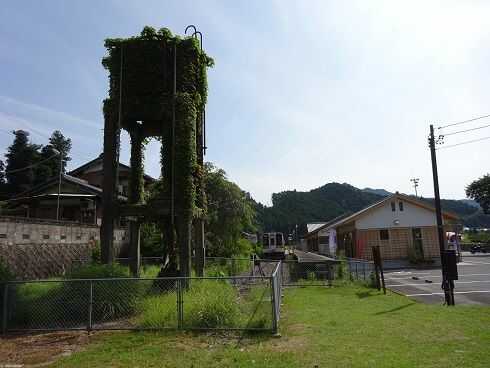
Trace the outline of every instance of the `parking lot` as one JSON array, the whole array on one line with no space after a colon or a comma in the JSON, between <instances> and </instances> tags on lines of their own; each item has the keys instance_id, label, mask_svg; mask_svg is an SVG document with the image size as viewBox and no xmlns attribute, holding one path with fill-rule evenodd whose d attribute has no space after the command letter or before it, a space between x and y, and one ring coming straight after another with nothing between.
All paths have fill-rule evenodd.
<instances>
[{"instance_id":1,"label":"parking lot","mask_svg":"<svg viewBox=\"0 0 490 368\"><path fill-rule=\"evenodd\" d=\"M399 271L393 271L385 272L385 280L387 288L424 303L440 304L444 303L444 294L441 288L441 282L442 278L440 269L419 270L415 269L406 269ZM459 280L455 280L455 304L469 304L490 305L490 257L480 256L464 256L462 262L458 264L458 268Z\"/></svg>"}]
</instances>

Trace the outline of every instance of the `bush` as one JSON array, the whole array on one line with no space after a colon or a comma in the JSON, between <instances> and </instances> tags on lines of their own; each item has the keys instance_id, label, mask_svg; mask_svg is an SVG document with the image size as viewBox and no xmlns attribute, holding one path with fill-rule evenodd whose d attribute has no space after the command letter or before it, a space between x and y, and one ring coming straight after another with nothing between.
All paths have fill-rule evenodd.
<instances>
[{"instance_id":1,"label":"bush","mask_svg":"<svg viewBox=\"0 0 490 368\"><path fill-rule=\"evenodd\" d=\"M19 284L17 290L16 310L14 312L14 323L20 326L26 326L32 328L59 328L60 326L75 327L87 325L88 319L88 311L90 296L90 283L85 279L101 279L93 282L93 291L92 319L93 323L106 322L122 317L134 314L137 298L147 291L148 285L137 280L102 280L109 278L125 278L129 276L127 268L117 265L103 265L93 264L77 268L70 272L65 280Z\"/></svg>"},{"instance_id":2,"label":"bush","mask_svg":"<svg viewBox=\"0 0 490 368\"><path fill-rule=\"evenodd\" d=\"M94 244L91 249L91 261L94 263L100 263L101 261L101 253L100 240L99 242L98 240L93 243Z\"/></svg>"},{"instance_id":3,"label":"bush","mask_svg":"<svg viewBox=\"0 0 490 368\"><path fill-rule=\"evenodd\" d=\"M252 261L247 258L232 259L226 258L220 259L206 260L206 268L205 270L206 276L215 277L234 276L251 274L250 273Z\"/></svg>"},{"instance_id":4,"label":"bush","mask_svg":"<svg viewBox=\"0 0 490 368\"><path fill-rule=\"evenodd\" d=\"M13 273L11 273L6 264L0 259L0 283L2 283L8 281L14 280L14 276Z\"/></svg>"},{"instance_id":5,"label":"bush","mask_svg":"<svg viewBox=\"0 0 490 368\"><path fill-rule=\"evenodd\" d=\"M92 264L74 269L68 276L69 279L102 279L93 282L93 307L92 314L94 322L108 321L117 318L130 315L135 311L137 299L140 294L145 293L147 288L147 284L136 280L102 280L109 279L125 278L129 277L129 272L127 268L116 264L110 265ZM76 311L85 310L79 306L88 305L90 289L88 282L77 282L64 283L61 291L63 295L62 303L68 308L74 308L72 313L76 315Z\"/></svg>"},{"instance_id":6,"label":"bush","mask_svg":"<svg viewBox=\"0 0 490 368\"><path fill-rule=\"evenodd\" d=\"M70 272L66 276L67 279L88 279L111 278L119 278L130 277L128 268L117 264L108 265L104 264L97 264L93 264L85 265L75 268Z\"/></svg>"}]
</instances>

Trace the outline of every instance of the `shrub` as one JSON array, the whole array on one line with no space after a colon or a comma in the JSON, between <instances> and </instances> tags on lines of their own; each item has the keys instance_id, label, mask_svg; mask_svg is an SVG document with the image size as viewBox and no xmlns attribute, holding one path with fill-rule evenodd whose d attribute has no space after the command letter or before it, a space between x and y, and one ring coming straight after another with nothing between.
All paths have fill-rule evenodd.
<instances>
[{"instance_id":1,"label":"shrub","mask_svg":"<svg viewBox=\"0 0 490 368\"><path fill-rule=\"evenodd\" d=\"M63 305L59 304L62 296L61 292L62 288L61 284L57 282L32 282L34 283L17 284L15 287L15 301L11 306L15 306L15 310L11 310L13 316L12 321L13 325L17 327L42 328L56 328L62 318Z\"/></svg>"},{"instance_id":2,"label":"shrub","mask_svg":"<svg viewBox=\"0 0 490 368\"><path fill-rule=\"evenodd\" d=\"M66 275L66 279L87 279L110 278L119 278L130 277L128 268L117 264L108 265L104 264L90 264L88 265L83 265L74 269Z\"/></svg>"},{"instance_id":3,"label":"shrub","mask_svg":"<svg viewBox=\"0 0 490 368\"><path fill-rule=\"evenodd\" d=\"M0 283L2 283L8 281L14 280L14 276L13 273L11 273L6 264L0 258Z\"/></svg>"},{"instance_id":4,"label":"shrub","mask_svg":"<svg viewBox=\"0 0 490 368\"><path fill-rule=\"evenodd\" d=\"M103 280L108 279L126 278L130 276L127 268L116 264L111 265L91 264L74 269L68 276L69 279L101 279L93 282L93 305L92 314L94 322L108 321L117 318L130 315L135 311L138 296L145 292L148 287L147 283L136 280ZM90 287L89 283L81 281L63 283L61 292L63 295L63 300L61 301L66 308L72 309L72 313L76 315L77 311L84 310L82 306L88 306Z\"/></svg>"},{"instance_id":5,"label":"shrub","mask_svg":"<svg viewBox=\"0 0 490 368\"><path fill-rule=\"evenodd\" d=\"M346 268L347 266L347 262L344 260L346 259L341 259L341 261L336 267L336 278L340 280L344 279L346 275L348 272Z\"/></svg>"},{"instance_id":6,"label":"shrub","mask_svg":"<svg viewBox=\"0 0 490 368\"><path fill-rule=\"evenodd\" d=\"M91 261L94 263L100 263L101 261L101 253L100 240L99 242L98 240L93 243L94 244L91 249Z\"/></svg>"},{"instance_id":7,"label":"shrub","mask_svg":"<svg viewBox=\"0 0 490 368\"><path fill-rule=\"evenodd\" d=\"M224 258L222 259L208 260L206 266L206 276L214 277L235 276L247 274L250 272L251 266L251 260L246 258L234 259Z\"/></svg>"}]
</instances>

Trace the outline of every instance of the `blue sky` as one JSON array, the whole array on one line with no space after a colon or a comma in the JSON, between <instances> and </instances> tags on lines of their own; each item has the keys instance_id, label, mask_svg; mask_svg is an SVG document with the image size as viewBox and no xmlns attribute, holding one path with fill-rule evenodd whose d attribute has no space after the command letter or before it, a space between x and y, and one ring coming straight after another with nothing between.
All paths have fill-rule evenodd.
<instances>
[{"instance_id":1,"label":"blue sky","mask_svg":"<svg viewBox=\"0 0 490 368\"><path fill-rule=\"evenodd\" d=\"M490 3L486 1L223 1L3 1L0 16L0 146L3 152L12 140L7 131L21 128L30 131L35 143L44 143L55 128L73 139L72 168L101 153L103 119L101 109L108 87L107 73L100 64L105 52L103 42L106 37L125 37L139 33L144 25L167 28L182 35L187 24L194 24L204 33L204 47L217 64L209 72L209 100L207 112L209 150L206 159L225 169L231 178L261 202L270 203L271 193L289 189L308 190L333 181L411 193L410 177L420 177L420 193L428 197L433 194L427 136L429 123L440 125L490 113L488 101L490 42ZM439 151L441 195L448 198L463 198L465 185L489 171L490 140ZM154 143L147 148L145 165L149 173L158 177L158 145ZM490 128L469 133L447 136L447 145L490 135ZM444 132L490 124L488 118ZM122 160L128 162L128 136L123 135Z\"/></svg>"}]
</instances>

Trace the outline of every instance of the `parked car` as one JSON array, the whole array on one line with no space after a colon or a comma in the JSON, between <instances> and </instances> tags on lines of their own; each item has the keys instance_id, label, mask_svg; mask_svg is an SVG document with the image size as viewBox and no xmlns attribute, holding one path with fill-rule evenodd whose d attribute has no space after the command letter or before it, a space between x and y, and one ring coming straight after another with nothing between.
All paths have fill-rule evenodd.
<instances>
[{"instance_id":1,"label":"parked car","mask_svg":"<svg viewBox=\"0 0 490 368\"><path fill-rule=\"evenodd\" d=\"M490 244L474 244L476 245L471 246L470 251L472 254L477 253L490 253Z\"/></svg>"}]
</instances>

